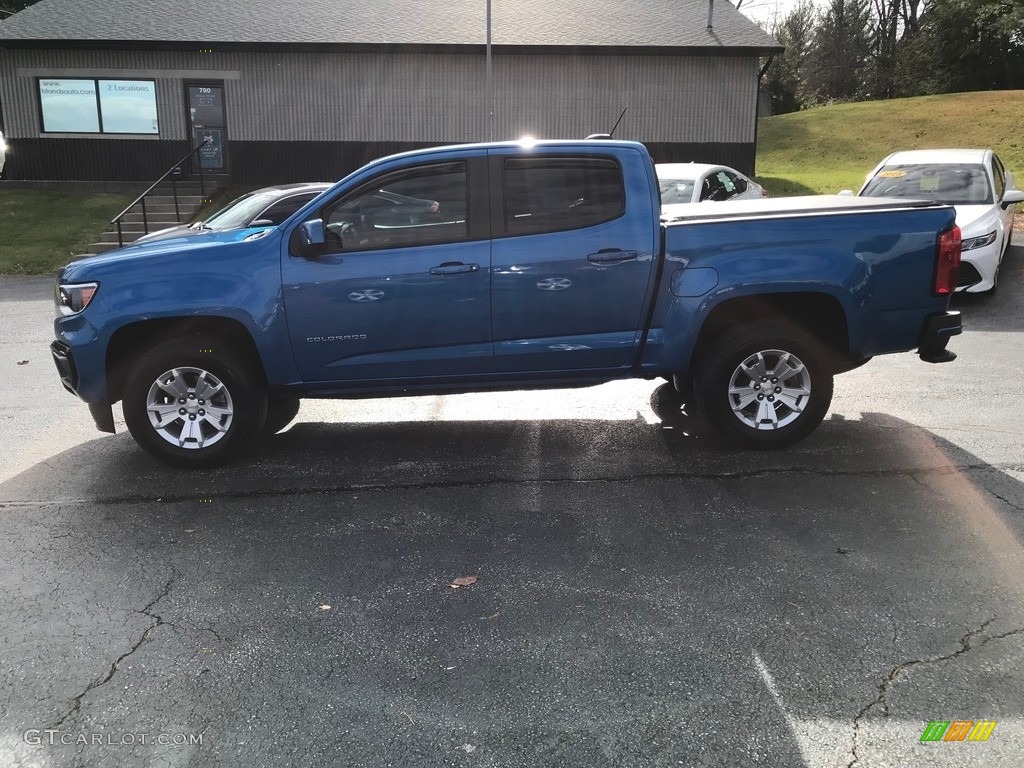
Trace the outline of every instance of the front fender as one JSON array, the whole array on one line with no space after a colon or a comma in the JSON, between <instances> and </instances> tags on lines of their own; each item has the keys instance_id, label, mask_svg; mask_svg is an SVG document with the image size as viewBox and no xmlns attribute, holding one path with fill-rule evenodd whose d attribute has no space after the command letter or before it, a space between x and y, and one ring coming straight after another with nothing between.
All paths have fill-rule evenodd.
<instances>
[{"instance_id":1,"label":"front fender","mask_svg":"<svg viewBox=\"0 0 1024 768\"><path fill-rule=\"evenodd\" d=\"M56 337L72 348L80 379L78 395L88 403L109 403L105 373L107 349L115 331L138 322L171 318L210 317L227 318L240 324L250 333L271 386L282 386L299 381L291 349L282 300L279 247L274 236L247 243L223 244L213 247L161 253L139 258L69 264L58 279L63 282L98 282L96 297L84 312L55 320Z\"/></svg>"}]
</instances>

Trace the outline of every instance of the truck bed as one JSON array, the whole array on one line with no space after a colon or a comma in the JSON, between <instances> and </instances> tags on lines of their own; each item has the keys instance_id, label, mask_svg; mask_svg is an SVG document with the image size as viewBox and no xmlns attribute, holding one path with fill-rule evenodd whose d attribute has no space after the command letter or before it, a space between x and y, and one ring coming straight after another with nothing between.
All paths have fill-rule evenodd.
<instances>
[{"instance_id":1,"label":"truck bed","mask_svg":"<svg viewBox=\"0 0 1024 768\"><path fill-rule=\"evenodd\" d=\"M663 206L661 220L667 224L697 220L784 216L791 215L805 216L814 214L857 213L872 211L942 207L942 204L931 201L918 201L899 198L864 198L852 196L828 195L804 196L730 201L723 203L690 203Z\"/></svg>"}]
</instances>

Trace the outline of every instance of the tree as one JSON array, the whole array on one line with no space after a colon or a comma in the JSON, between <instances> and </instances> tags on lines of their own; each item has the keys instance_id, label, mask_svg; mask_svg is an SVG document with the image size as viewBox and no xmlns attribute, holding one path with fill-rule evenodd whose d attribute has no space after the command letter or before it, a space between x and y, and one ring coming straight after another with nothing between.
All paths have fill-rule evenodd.
<instances>
[{"instance_id":1,"label":"tree","mask_svg":"<svg viewBox=\"0 0 1024 768\"><path fill-rule=\"evenodd\" d=\"M773 113L779 114L801 110L805 106L806 98L805 80L806 76L805 68L811 51L815 25L815 13L810 0L801 0L770 33L787 49L780 55L776 56L763 81L763 90L771 96Z\"/></svg>"},{"instance_id":2,"label":"tree","mask_svg":"<svg viewBox=\"0 0 1024 768\"><path fill-rule=\"evenodd\" d=\"M867 65L867 94L874 98L891 98L895 95L901 25L901 14L907 0L871 0L871 9L874 22L870 37L870 56Z\"/></svg>"},{"instance_id":3,"label":"tree","mask_svg":"<svg viewBox=\"0 0 1024 768\"><path fill-rule=\"evenodd\" d=\"M0 0L0 19L5 18L12 14L38 2L38 0Z\"/></svg>"},{"instance_id":4,"label":"tree","mask_svg":"<svg viewBox=\"0 0 1024 768\"><path fill-rule=\"evenodd\" d=\"M829 4L819 18L813 36L813 50L810 56L807 74L807 87L814 101L824 103L834 100L850 100L864 95L867 90L864 80L866 65L871 48L871 10L867 0L829 0Z\"/></svg>"},{"instance_id":5,"label":"tree","mask_svg":"<svg viewBox=\"0 0 1024 768\"><path fill-rule=\"evenodd\" d=\"M919 35L907 52L908 79L916 82L917 93L936 93L983 90L1024 88L1024 0L931 0L921 16ZM905 84L913 89L916 83Z\"/></svg>"}]
</instances>

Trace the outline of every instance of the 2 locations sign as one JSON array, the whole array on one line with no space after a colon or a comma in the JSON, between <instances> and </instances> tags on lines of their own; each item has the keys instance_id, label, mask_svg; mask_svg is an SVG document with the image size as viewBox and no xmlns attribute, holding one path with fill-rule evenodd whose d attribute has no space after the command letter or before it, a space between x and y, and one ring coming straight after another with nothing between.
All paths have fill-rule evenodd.
<instances>
[{"instance_id":1,"label":"2 locations sign","mask_svg":"<svg viewBox=\"0 0 1024 768\"><path fill-rule=\"evenodd\" d=\"M157 113L155 82L150 80L39 78L38 85L43 133L74 133L159 134Z\"/></svg>"}]
</instances>

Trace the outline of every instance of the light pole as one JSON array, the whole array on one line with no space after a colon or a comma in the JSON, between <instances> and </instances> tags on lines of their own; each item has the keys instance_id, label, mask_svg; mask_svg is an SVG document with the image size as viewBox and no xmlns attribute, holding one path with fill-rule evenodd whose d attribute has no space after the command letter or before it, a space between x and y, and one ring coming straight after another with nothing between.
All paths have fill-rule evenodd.
<instances>
[{"instance_id":1,"label":"light pole","mask_svg":"<svg viewBox=\"0 0 1024 768\"><path fill-rule=\"evenodd\" d=\"M487 124L488 140L493 142L494 136L493 89L492 66L492 53L491 49L492 41L492 29L491 16L492 0L486 0L486 82L485 91L487 118Z\"/></svg>"}]
</instances>

